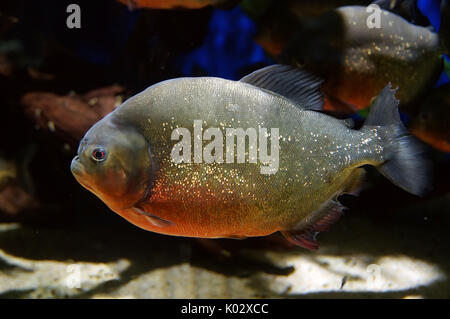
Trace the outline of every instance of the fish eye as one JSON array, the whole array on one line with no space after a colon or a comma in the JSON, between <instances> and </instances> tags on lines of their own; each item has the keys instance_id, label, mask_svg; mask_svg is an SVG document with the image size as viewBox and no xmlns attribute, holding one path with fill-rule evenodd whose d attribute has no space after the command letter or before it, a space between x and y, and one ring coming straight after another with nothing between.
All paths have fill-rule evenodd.
<instances>
[{"instance_id":1,"label":"fish eye","mask_svg":"<svg viewBox=\"0 0 450 319\"><path fill-rule=\"evenodd\" d=\"M98 162L103 161L105 159L106 155L106 151L102 148L97 148L92 151L92 159Z\"/></svg>"}]
</instances>

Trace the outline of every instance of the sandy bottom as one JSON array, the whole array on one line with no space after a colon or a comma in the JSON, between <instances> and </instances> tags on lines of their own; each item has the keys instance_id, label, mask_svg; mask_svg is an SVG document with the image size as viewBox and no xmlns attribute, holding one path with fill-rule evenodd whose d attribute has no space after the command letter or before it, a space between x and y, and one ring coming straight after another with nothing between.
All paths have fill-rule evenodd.
<instances>
[{"instance_id":1,"label":"sandy bottom","mask_svg":"<svg viewBox=\"0 0 450 319\"><path fill-rule=\"evenodd\" d=\"M281 237L273 236L265 239L233 240L212 240L202 244L198 240L157 235L137 228L117 217L113 224L90 224L85 219L70 225L49 227L8 223L0 224L0 297L7 298L257 298L271 297L292 298L450 298L450 259L448 249L450 242L450 216L445 204L439 210L439 203L435 203L432 210L422 207L408 209L386 219L378 220L357 212L348 213L328 232L320 235L321 248L314 252L284 245Z\"/></svg>"}]
</instances>

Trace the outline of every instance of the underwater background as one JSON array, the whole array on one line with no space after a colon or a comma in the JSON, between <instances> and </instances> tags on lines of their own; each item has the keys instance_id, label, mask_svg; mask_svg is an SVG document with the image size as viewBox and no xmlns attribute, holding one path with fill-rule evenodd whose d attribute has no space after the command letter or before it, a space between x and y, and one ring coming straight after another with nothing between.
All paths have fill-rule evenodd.
<instances>
[{"instance_id":1,"label":"underwater background","mask_svg":"<svg viewBox=\"0 0 450 319\"><path fill-rule=\"evenodd\" d=\"M63 0L17 1L3 0L0 7L0 298L414 298L450 298L450 257L448 253L450 218L450 113L449 6L446 0L376 1L379 6L403 18L406 37L392 47L389 40L360 32L357 40L347 36L353 33L334 9L341 6L368 6L373 1L229 0L193 0L179 1L123 0L69 1ZM358 197L344 196L340 199L349 209L329 232L320 234L321 249L312 251L289 245L279 234L244 240L213 240L163 236L139 229L108 209L99 199L79 186L68 168L84 132L128 98L157 82L181 76L212 76L237 80L255 70L275 63L283 63L306 68L324 79L325 112L340 118L352 118L358 127L363 124L374 92L390 81L399 88L401 116L409 130L427 145L434 171L432 191L423 197L408 194L370 168L363 190ZM68 7L71 3L79 4L82 28L68 28ZM436 44L421 47L416 30L420 26L440 39Z\"/></svg>"}]
</instances>

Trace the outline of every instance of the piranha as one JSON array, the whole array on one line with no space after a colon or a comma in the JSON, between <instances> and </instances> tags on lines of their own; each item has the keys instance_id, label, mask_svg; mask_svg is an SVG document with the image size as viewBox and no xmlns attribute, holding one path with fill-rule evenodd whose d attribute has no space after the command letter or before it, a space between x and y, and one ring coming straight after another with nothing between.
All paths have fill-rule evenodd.
<instances>
[{"instance_id":1,"label":"piranha","mask_svg":"<svg viewBox=\"0 0 450 319\"><path fill-rule=\"evenodd\" d=\"M322 113L323 100L320 92L321 80L301 69L280 65L273 65L254 72L237 81L213 77L179 78L157 83L131 98L90 128L80 143L78 151L71 164L72 173L80 184L100 198L109 208L140 228L167 235L206 238L229 238L242 239L280 232L292 243L310 249L317 249L316 233L327 230L342 214L344 207L338 200L339 194L356 192L363 176L363 165L373 165L396 185L413 194L422 195L428 188L429 167L420 142L410 135L400 120L395 92L388 84L376 99L364 126L359 130L352 129L347 122ZM277 169L263 171L269 161L263 157L270 151L272 155L278 153ZM236 145L224 144L224 137L236 133ZM222 157L236 147L235 159L229 162ZM239 147L245 147L246 160L239 160ZM262 127L266 129L257 137L250 132L261 132ZM197 121L201 122L201 129L193 127ZM202 144L189 143L194 139Z\"/></svg>"},{"instance_id":2,"label":"piranha","mask_svg":"<svg viewBox=\"0 0 450 319\"><path fill-rule=\"evenodd\" d=\"M450 118L450 83L444 85L431 90L429 95L423 102L419 108L418 113L412 117L412 121L410 127L411 132L426 143L443 152L450 152L450 130L448 126L448 122Z\"/></svg>"},{"instance_id":3,"label":"piranha","mask_svg":"<svg viewBox=\"0 0 450 319\"><path fill-rule=\"evenodd\" d=\"M394 13L404 18L415 25L428 26L431 24L435 31L439 31L441 20L441 0L376 0L372 2L383 9Z\"/></svg>"},{"instance_id":4,"label":"piranha","mask_svg":"<svg viewBox=\"0 0 450 319\"><path fill-rule=\"evenodd\" d=\"M438 78L442 68L441 50L438 34L431 31L427 28L415 25L388 11L381 10L380 26L369 29L367 23L370 13L367 13L366 7L340 7L336 11L342 18L345 35L339 40L340 46L340 62L333 71L334 75L327 82L323 88L326 95L326 107L330 110L339 110L344 105L354 109L360 109L369 105L371 98L379 92L388 81L398 88L397 96L402 102L402 106L409 104L426 93Z\"/></svg>"},{"instance_id":5,"label":"piranha","mask_svg":"<svg viewBox=\"0 0 450 319\"><path fill-rule=\"evenodd\" d=\"M323 86L323 92L325 100L325 110L347 115L369 106L373 96L377 95L389 81L398 89L396 96L402 103L401 109L426 94L438 78L442 68L441 54L443 50L438 33L432 31L428 28L410 23L400 16L386 10L374 11L365 6L343 6L311 18L303 17L299 19L291 12L287 12L283 15L273 17L268 22L264 19L260 19L262 25L256 39L278 62L295 66L304 66L312 73L326 80ZM276 13L275 8L266 14L272 17Z\"/></svg>"}]
</instances>

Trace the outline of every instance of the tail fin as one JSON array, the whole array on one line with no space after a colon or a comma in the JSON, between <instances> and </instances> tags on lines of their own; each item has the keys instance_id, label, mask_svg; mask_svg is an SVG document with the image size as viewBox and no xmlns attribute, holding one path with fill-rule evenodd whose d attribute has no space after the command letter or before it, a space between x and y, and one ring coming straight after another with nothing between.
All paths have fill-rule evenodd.
<instances>
[{"instance_id":1,"label":"tail fin","mask_svg":"<svg viewBox=\"0 0 450 319\"><path fill-rule=\"evenodd\" d=\"M382 132L384 139L384 144L386 149L387 159L382 165L377 168L383 175L396 185L410 193L421 196L425 194L430 188L431 172L431 164L425 155L426 146L410 134L401 121L398 109L399 102L395 97L396 90L391 90L391 83L380 92L380 93L373 102L367 119L364 127L376 126L385 128Z\"/></svg>"}]
</instances>

